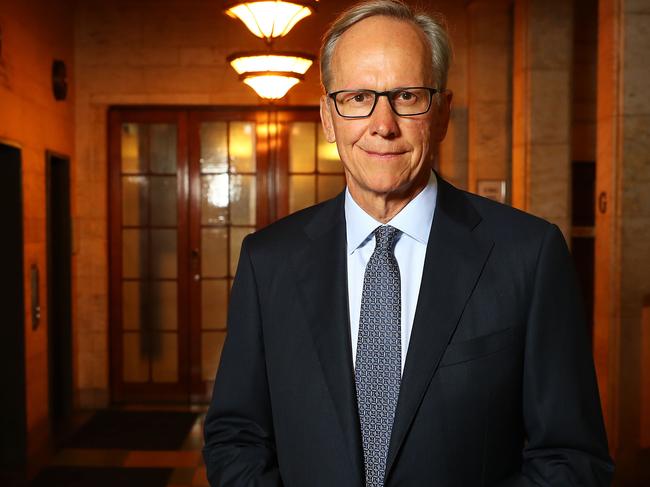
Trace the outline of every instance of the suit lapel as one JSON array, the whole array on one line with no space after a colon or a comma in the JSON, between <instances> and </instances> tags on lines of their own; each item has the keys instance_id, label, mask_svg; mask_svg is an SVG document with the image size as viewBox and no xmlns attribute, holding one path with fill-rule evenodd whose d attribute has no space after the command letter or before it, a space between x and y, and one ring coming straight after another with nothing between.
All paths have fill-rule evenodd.
<instances>
[{"instance_id":1,"label":"suit lapel","mask_svg":"<svg viewBox=\"0 0 650 487\"><path fill-rule=\"evenodd\" d=\"M405 366L387 460L387 478L424 395L438 367L441 358L454 333L467 301L471 294L492 248L494 242L481 240L473 230L479 223L481 219L469 202L464 194L438 177L438 198L426 253L424 269Z\"/></svg>"},{"instance_id":2,"label":"suit lapel","mask_svg":"<svg viewBox=\"0 0 650 487\"><path fill-rule=\"evenodd\" d=\"M341 428L350 453L355 476L361 483L363 478L363 459L352 361L347 290L347 277L346 240L344 210L344 192L338 198L323 205L317 215L304 229L310 240L303 252L295 257L296 281L300 297L307 313L314 343L327 385L339 418Z\"/></svg>"}]
</instances>

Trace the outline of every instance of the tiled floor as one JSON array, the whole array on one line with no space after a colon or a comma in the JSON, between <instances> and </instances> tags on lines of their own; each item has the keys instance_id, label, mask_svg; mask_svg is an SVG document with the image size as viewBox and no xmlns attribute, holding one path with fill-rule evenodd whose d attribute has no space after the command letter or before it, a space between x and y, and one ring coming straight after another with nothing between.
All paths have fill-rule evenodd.
<instances>
[{"instance_id":1,"label":"tiled floor","mask_svg":"<svg viewBox=\"0 0 650 487\"><path fill-rule=\"evenodd\" d=\"M51 466L79 467L109 467L132 468L173 468L173 473L166 487L209 487L201 454L202 440L202 425L204 417L204 409L194 409L194 411L201 412L180 449L172 451L131 451L124 449L80 449L66 448L59 451L52 459ZM132 406L128 409L145 410L149 407Z\"/></svg>"}]
</instances>

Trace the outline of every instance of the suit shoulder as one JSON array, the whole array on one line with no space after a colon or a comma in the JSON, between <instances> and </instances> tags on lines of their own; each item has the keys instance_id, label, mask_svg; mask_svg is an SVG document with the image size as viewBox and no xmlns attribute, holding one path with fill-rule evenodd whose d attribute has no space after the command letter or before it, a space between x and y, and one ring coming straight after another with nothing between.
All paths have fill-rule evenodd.
<instances>
[{"instance_id":1,"label":"suit shoulder","mask_svg":"<svg viewBox=\"0 0 650 487\"><path fill-rule=\"evenodd\" d=\"M276 221L246 237L246 243L253 252L273 253L278 252L282 253L289 252L303 244L308 237L307 232L310 225L318 225L321 220L325 225L336 219L339 198L335 198L298 211Z\"/></svg>"},{"instance_id":2,"label":"suit shoulder","mask_svg":"<svg viewBox=\"0 0 650 487\"><path fill-rule=\"evenodd\" d=\"M554 226L551 222L516 208L467 192L463 191L464 195L481 217L481 223L484 227L484 231L489 232L494 239L500 241L509 241L515 244L520 244L526 242L535 242L539 244L544 237Z\"/></svg>"}]
</instances>

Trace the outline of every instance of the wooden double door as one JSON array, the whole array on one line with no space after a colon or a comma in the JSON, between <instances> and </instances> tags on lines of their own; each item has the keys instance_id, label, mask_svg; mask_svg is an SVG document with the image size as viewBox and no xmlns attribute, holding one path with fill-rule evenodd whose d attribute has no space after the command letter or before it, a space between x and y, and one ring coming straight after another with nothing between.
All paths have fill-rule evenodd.
<instances>
[{"instance_id":1,"label":"wooden double door","mask_svg":"<svg viewBox=\"0 0 650 487\"><path fill-rule=\"evenodd\" d=\"M246 235L294 211L336 195L344 186L344 176L335 146L324 140L316 107L294 107L290 109L246 108L148 108L114 107L109 113L110 298L111 384L113 402L203 402L209 399L225 336L229 295L239 256L241 242Z\"/></svg>"}]
</instances>

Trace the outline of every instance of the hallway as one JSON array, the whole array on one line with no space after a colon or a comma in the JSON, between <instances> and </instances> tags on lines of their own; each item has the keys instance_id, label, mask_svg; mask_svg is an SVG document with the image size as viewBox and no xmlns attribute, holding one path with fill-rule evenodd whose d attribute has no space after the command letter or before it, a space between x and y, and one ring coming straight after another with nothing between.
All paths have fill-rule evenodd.
<instances>
[{"instance_id":1,"label":"hallway","mask_svg":"<svg viewBox=\"0 0 650 487\"><path fill-rule=\"evenodd\" d=\"M279 219L338 194L346 182L338 151L321 130L319 103L323 94L316 62L281 100L269 102L244 82L230 61L232 54L259 49L264 44L214 0L152 2L125 0L9 0L0 4L0 188L6 292L0 293L3 313L0 323L0 373L4 399L0 403L0 487L61 486L125 487L208 486L201 456L201 424L210 398L226 334L229 300L243 238ZM455 50L447 84L454 96L449 130L433 162L440 177L461 189L500 201L557 224L570 247L583 290L609 447L617 465L616 487L650 485L650 116L650 63L642 61L650 46L650 0L478 0L405 3L434 7L445 18ZM300 22L273 46L289 53L318 53L322 34L350 1L319 1L317 11ZM62 442L57 425L71 415L79 421Z\"/></svg>"},{"instance_id":2,"label":"hallway","mask_svg":"<svg viewBox=\"0 0 650 487\"><path fill-rule=\"evenodd\" d=\"M201 454L204 409L195 407L189 408L158 408L130 406L122 409L101 410L85 419L82 425L62 440L63 447L54 455L48 466L40 471L28 486L32 487L115 487L201 487L208 486Z\"/></svg>"}]
</instances>

